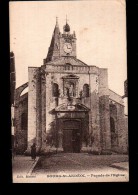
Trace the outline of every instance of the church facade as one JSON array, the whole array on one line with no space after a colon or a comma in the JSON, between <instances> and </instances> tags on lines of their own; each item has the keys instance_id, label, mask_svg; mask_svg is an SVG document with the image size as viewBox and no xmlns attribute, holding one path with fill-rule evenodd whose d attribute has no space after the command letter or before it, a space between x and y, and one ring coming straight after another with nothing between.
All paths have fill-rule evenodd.
<instances>
[{"instance_id":1,"label":"church facade","mask_svg":"<svg viewBox=\"0 0 138 195\"><path fill-rule=\"evenodd\" d=\"M108 88L108 70L87 64L78 59L76 50L77 40L75 32L71 33L69 24L66 22L63 28L63 33L60 32L58 22L57 20L56 23L47 56L41 67L29 67L28 70L29 81L23 85L16 89L15 104L15 119L16 123L15 130L16 138L18 141L18 153L29 153L31 144L35 142L37 145L37 153L44 153L49 150L56 150L64 152L78 152L91 151L99 153L103 151L114 151L127 152L127 129L125 123L124 106L122 97ZM28 86L29 88L28 93L21 95L22 91Z\"/></svg>"}]
</instances>

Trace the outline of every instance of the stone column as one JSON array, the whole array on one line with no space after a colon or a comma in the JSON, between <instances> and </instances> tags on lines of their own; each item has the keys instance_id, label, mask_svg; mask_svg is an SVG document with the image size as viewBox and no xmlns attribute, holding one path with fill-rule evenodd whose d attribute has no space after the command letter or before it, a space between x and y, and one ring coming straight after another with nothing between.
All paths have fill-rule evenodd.
<instances>
[{"instance_id":1,"label":"stone column","mask_svg":"<svg viewBox=\"0 0 138 195\"><path fill-rule=\"evenodd\" d=\"M110 119L109 104L109 96L104 96L106 95L102 96L99 98L100 112L100 119L101 135L101 142L102 150L107 150L109 149L110 151L111 147L111 139L110 124Z\"/></svg>"},{"instance_id":2,"label":"stone column","mask_svg":"<svg viewBox=\"0 0 138 195\"><path fill-rule=\"evenodd\" d=\"M128 140L127 133L127 128L125 128L125 123L124 110L124 106L119 104L117 104L117 122L118 138L118 145L119 151L123 153L123 152L127 152L127 138Z\"/></svg>"},{"instance_id":3,"label":"stone column","mask_svg":"<svg viewBox=\"0 0 138 195\"><path fill-rule=\"evenodd\" d=\"M63 119L58 119L58 121L56 116L56 129L57 127L56 132L57 145L58 147L57 146L58 150L59 151L63 151L63 131L61 127L62 125L61 126L62 120Z\"/></svg>"},{"instance_id":4,"label":"stone column","mask_svg":"<svg viewBox=\"0 0 138 195\"><path fill-rule=\"evenodd\" d=\"M28 78L29 76L29 82L28 87L29 85L28 98L28 141L27 152L26 150L25 154L30 154L31 147L32 143L37 143L39 149L38 139L36 139L37 135L37 129L38 125L37 116L38 116L37 111L38 108L36 107L38 106L37 101L37 85L38 83L37 78L38 78L37 76L39 72L39 68L29 67L28 71L29 73Z\"/></svg>"},{"instance_id":5,"label":"stone column","mask_svg":"<svg viewBox=\"0 0 138 195\"><path fill-rule=\"evenodd\" d=\"M42 96L41 91L41 82L40 71L40 67L37 72L36 79L37 80L36 87L36 139L37 149L37 153L39 153L42 145L42 133L41 122L42 124L41 115L41 94Z\"/></svg>"},{"instance_id":6,"label":"stone column","mask_svg":"<svg viewBox=\"0 0 138 195\"><path fill-rule=\"evenodd\" d=\"M94 91L91 95L91 111L92 125L91 127L92 131L92 135L91 139L92 145L92 151L94 152L98 152L98 154L101 150L100 139L100 127L99 112L99 98L95 92Z\"/></svg>"},{"instance_id":7,"label":"stone column","mask_svg":"<svg viewBox=\"0 0 138 195\"><path fill-rule=\"evenodd\" d=\"M97 76L96 74L90 74L90 109L91 111L89 113L89 130L91 134L91 142L92 148L90 149L94 152L98 152L98 154L101 150L100 139L100 128L99 111L99 98L97 90L96 80Z\"/></svg>"},{"instance_id":8,"label":"stone column","mask_svg":"<svg viewBox=\"0 0 138 195\"><path fill-rule=\"evenodd\" d=\"M41 122L42 136L41 134L42 138L42 145L41 152L43 153L45 151L46 145L46 78L45 78L46 76L44 72L42 75L41 73Z\"/></svg>"}]
</instances>

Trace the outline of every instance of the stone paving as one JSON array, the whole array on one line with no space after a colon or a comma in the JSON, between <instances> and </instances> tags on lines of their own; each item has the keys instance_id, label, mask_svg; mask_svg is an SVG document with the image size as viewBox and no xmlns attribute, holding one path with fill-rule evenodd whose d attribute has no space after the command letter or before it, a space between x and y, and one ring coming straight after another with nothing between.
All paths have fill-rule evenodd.
<instances>
[{"instance_id":1,"label":"stone paving","mask_svg":"<svg viewBox=\"0 0 138 195\"><path fill-rule=\"evenodd\" d=\"M31 175L34 168L38 161L39 157L38 158L37 156L35 161L31 159L31 157L30 156L18 155L13 158L15 159L12 159L12 166L13 178L13 182L16 181L17 181L27 176L29 177L29 175Z\"/></svg>"},{"instance_id":2,"label":"stone paving","mask_svg":"<svg viewBox=\"0 0 138 195\"><path fill-rule=\"evenodd\" d=\"M65 154L67 153L61 153L63 154L59 154L53 155L49 157L41 157L40 160L35 169L34 172L51 172L70 171L75 171L80 170L84 171L88 170L92 171L93 170L99 170L112 167L112 165L114 165L113 167L119 167L119 164L124 170L126 169L127 171L127 167L126 165L128 160L128 156L126 155L92 155L85 153L71 153ZM122 162L126 162L125 163L121 165Z\"/></svg>"},{"instance_id":3,"label":"stone paving","mask_svg":"<svg viewBox=\"0 0 138 195\"><path fill-rule=\"evenodd\" d=\"M45 183L53 183L84 182L117 182L117 181L121 182L125 182L129 181L128 160L128 156L126 155L93 155L86 153L60 153L58 154L52 155L48 157L40 157L40 158L33 172L33 174L37 178L35 178L34 182Z\"/></svg>"},{"instance_id":4,"label":"stone paving","mask_svg":"<svg viewBox=\"0 0 138 195\"><path fill-rule=\"evenodd\" d=\"M82 182L93 182L124 181L129 181L128 164L128 155L94 155L86 153L59 153L57 154L53 154L46 156L37 157L36 162L32 161L30 157L24 156L17 156L13 161L13 175L14 183L51 183ZM71 176L69 175L77 174L77 176Z\"/></svg>"},{"instance_id":5,"label":"stone paving","mask_svg":"<svg viewBox=\"0 0 138 195\"><path fill-rule=\"evenodd\" d=\"M128 162L121 162L117 163L114 163L110 166L118 169L127 170L129 169L129 165Z\"/></svg>"}]
</instances>

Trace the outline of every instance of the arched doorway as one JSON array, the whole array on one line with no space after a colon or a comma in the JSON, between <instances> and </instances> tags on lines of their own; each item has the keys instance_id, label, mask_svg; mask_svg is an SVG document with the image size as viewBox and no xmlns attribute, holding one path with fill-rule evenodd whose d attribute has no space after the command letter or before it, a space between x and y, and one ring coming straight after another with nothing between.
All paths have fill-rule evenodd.
<instances>
[{"instance_id":1,"label":"arched doorway","mask_svg":"<svg viewBox=\"0 0 138 195\"><path fill-rule=\"evenodd\" d=\"M79 153L81 150L83 146L86 141L85 137L89 130L89 125L88 127L89 121L88 123L89 117L88 112L89 114L89 108L82 104L69 105L67 104L62 104L55 108L56 120L56 144L58 147L59 148L63 149L64 152L72 152Z\"/></svg>"},{"instance_id":2,"label":"arched doorway","mask_svg":"<svg viewBox=\"0 0 138 195\"><path fill-rule=\"evenodd\" d=\"M79 120L64 120L63 123L63 148L64 152L70 152L79 153L81 148L81 144L80 146L81 140L81 121Z\"/></svg>"}]
</instances>

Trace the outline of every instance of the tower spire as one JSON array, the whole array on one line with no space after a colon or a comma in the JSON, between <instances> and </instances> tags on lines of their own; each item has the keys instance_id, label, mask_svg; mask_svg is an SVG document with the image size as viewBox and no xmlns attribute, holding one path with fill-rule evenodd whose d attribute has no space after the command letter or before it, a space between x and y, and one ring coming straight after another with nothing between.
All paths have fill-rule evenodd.
<instances>
[{"instance_id":1,"label":"tower spire","mask_svg":"<svg viewBox=\"0 0 138 195\"><path fill-rule=\"evenodd\" d=\"M59 57L59 40L60 32L58 22L58 17L56 17L56 23L53 34L50 45L46 59L47 62L52 60L54 58Z\"/></svg>"}]
</instances>

